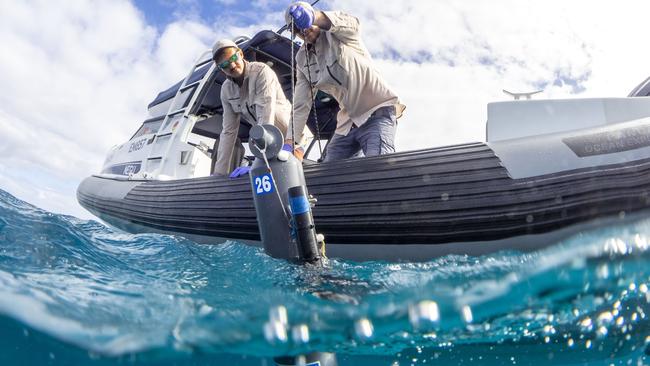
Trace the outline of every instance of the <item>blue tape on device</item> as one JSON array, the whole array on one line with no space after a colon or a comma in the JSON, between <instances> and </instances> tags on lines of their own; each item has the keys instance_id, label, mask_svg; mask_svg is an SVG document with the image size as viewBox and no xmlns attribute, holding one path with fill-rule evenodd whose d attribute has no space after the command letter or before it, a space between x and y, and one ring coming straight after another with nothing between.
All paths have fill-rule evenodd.
<instances>
[{"instance_id":1,"label":"blue tape on device","mask_svg":"<svg viewBox=\"0 0 650 366\"><path fill-rule=\"evenodd\" d=\"M307 197L303 196L300 196L296 197L291 197L289 198L291 210L294 215L303 214L309 212L310 208L310 205L308 200Z\"/></svg>"}]
</instances>

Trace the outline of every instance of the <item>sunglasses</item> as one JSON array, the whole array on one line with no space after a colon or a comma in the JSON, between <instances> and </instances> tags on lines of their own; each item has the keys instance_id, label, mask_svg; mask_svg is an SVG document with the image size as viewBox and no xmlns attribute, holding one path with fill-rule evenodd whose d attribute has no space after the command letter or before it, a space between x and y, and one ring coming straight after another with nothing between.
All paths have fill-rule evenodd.
<instances>
[{"instance_id":1,"label":"sunglasses","mask_svg":"<svg viewBox=\"0 0 650 366\"><path fill-rule=\"evenodd\" d=\"M238 62L240 58L238 52L237 52L234 54L228 59L217 65L219 69L223 69L221 70L228 68L231 63L233 63Z\"/></svg>"}]
</instances>

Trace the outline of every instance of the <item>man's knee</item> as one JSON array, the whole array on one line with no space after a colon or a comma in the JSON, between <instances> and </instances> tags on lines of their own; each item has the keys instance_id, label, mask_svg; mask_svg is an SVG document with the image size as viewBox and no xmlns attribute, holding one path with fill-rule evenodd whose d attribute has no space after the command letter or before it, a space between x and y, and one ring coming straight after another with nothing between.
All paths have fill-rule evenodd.
<instances>
[{"instance_id":1,"label":"man's knee","mask_svg":"<svg viewBox=\"0 0 650 366\"><path fill-rule=\"evenodd\" d=\"M369 140L364 150L365 156L369 157L374 156L389 154L395 152L394 143L393 139L389 136L383 136L378 134L378 135Z\"/></svg>"},{"instance_id":2,"label":"man's knee","mask_svg":"<svg viewBox=\"0 0 650 366\"><path fill-rule=\"evenodd\" d=\"M387 117L383 117L368 122L372 124L368 130L366 131L363 146L363 150L366 156L374 156L388 154L395 152L394 142L396 126L396 122L392 119Z\"/></svg>"},{"instance_id":3,"label":"man's knee","mask_svg":"<svg viewBox=\"0 0 650 366\"><path fill-rule=\"evenodd\" d=\"M352 157L360 150L360 146L356 142L353 135L349 135L345 136L341 135L335 135L327 146L325 154L324 162L328 162L346 159Z\"/></svg>"},{"instance_id":4,"label":"man's knee","mask_svg":"<svg viewBox=\"0 0 650 366\"><path fill-rule=\"evenodd\" d=\"M283 135L284 136L286 137L288 134L288 128L287 124L282 121L280 121L276 120L274 124L277 128L279 128Z\"/></svg>"}]
</instances>

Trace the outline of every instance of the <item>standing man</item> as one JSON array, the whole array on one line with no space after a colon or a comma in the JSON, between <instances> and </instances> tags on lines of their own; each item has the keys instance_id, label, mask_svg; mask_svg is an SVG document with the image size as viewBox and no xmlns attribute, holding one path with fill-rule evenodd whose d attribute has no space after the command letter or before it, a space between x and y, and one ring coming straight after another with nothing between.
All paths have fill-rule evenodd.
<instances>
[{"instance_id":1,"label":"standing man","mask_svg":"<svg viewBox=\"0 0 650 366\"><path fill-rule=\"evenodd\" d=\"M337 126L335 134L327 147L324 162L349 158L361 151L368 157L395 152L394 141L397 122L405 107L383 79L373 63L370 54L360 38L360 25L358 19L340 11L316 11L308 3L300 1L290 5L284 15L289 27L294 26L293 30L305 42L296 54L297 78L294 103L295 112L294 119L296 138L295 140L290 128L285 143L290 144L300 140L310 112L317 89L332 95L339 102L340 110L337 117Z\"/></svg>"},{"instance_id":2,"label":"standing man","mask_svg":"<svg viewBox=\"0 0 650 366\"><path fill-rule=\"evenodd\" d=\"M242 51L233 41L225 39L217 42L213 47L213 59L217 66L227 77L221 88L221 101L223 108L223 127L220 137L214 173L218 175L227 175L238 133L242 114L253 124L275 124L285 135L291 112L291 105L284 94L276 74L270 67L263 63L246 61ZM251 167L237 167L230 175L231 179L247 174Z\"/></svg>"}]
</instances>

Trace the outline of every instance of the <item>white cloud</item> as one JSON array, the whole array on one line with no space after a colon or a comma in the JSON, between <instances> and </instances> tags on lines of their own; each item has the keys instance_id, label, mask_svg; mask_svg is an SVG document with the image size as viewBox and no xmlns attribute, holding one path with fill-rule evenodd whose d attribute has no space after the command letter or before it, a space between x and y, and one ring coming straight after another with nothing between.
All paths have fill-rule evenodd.
<instances>
[{"instance_id":1,"label":"white cloud","mask_svg":"<svg viewBox=\"0 0 650 366\"><path fill-rule=\"evenodd\" d=\"M398 130L398 150L484 140L487 102L508 99L500 90L533 91L544 86L543 98L554 98L604 96L624 96L650 73L650 69L644 63L650 51L642 46L644 42L645 15L650 9L650 3L639 0L612 2L596 2L583 0L563 1L527 1L507 0L491 1L467 0L387 2L377 6L377 2L369 0L348 1L334 0L329 3L331 8L346 11L360 18L365 41L386 78L398 91L408 108Z\"/></svg>"},{"instance_id":2,"label":"white cloud","mask_svg":"<svg viewBox=\"0 0 650 366\"><path fill-rule=\"evenodd\" d=\"M99 170L105 154L111 146L127 139L146 116L146 106L156 93L182 78L193 61L213 40L214 34L210 28L196 22L179 21L170 25L158 34L156 29L146 24L143 17L129 1L74 1L61 3L48 1L0 2L3 19L0 25L0 83L6 91L0 95L0 162L4 167L2 187L43 208L89 217L78 205L70 186L75 186L86 176ZM46 177L45 181L31 181L25 185L7 183L7 176L19 170L39 170ZM63 190L46 189L53 183Z\"/></svg>"},{"instance_id":3,"label":"white cloud","mask_svg":"<svg viewBox=\"0 0 650 366\"><path fill-rule=\"evenodd\" d=\"M215 0L223 8L208 25L197 17L193 0L185 1L191 5L186 15L160 30L146 23L144 16L127 0L18 1L0 0L0 83L5 91L0 97L0 187L46 209L89 217L77 206L73 188L86 176L98 171L108 147L126 140L146 116L146 106L157 93L183 77L196 57L217 38L253 34L260 29L278 29L282 23L282 11L260 13L259 9L279 9L284 2L255 1L255 13L225 8L231 0ZM649 51L645 46L645 18L650 6L645 0L623 0L616 2L573 1L469 0L415 0L391 2L332 0L321 6L348 11L362 20L364 38L383 74L408 105L407 112L398 129L398 149L402 150L484 140L487 102L508 99L500 90L531 91L546 84L544 97L599 96L624 96L650 73L646 63ZM243 19L250 20L244 25L234 24Z\"/></svg>"}]
</instances>

